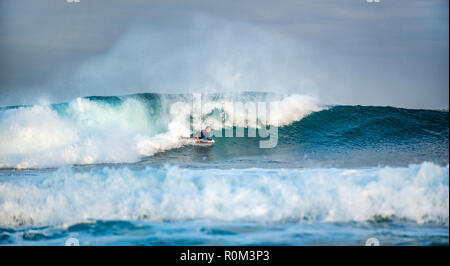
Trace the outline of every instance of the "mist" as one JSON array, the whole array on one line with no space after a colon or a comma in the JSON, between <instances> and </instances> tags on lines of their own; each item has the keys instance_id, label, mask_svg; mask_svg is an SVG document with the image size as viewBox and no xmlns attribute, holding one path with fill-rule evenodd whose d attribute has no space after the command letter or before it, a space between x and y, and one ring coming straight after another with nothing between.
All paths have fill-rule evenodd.
<instances>
[{"instance_id":1,"label":"mist","mask_svg":"<svg viewBox=\"0 0 450 266\"><path fill-rule=\"evenodd\" d=\"M319 69L309 56L308 49L276 33L269 33L250 25L215 19L198 13L192 20L188 20L182 29L162 26L152 27L135 26L120 39L108 53L83 62L74 72L60 73L54 77L47 87L56 90L63 87L82 95L89 95L94 92L98 95L113 95L143 92L177 93L196 92L206 93L211 92L264 91L292 92L300 89L306 93L316 88L311 78Z\"/></svg>"},{"instance_id":2,"label":"mist","mask_svg":"<svg viewBox=\"0 0 450 266\"><path fill-rule=\"evenodd\" d=\"M206 1L193 1L188 4L182 1L134 1L130 3L123 1L82 1L76 4L63 1L5 1L1 3L0 36L0 106L67 101L77 97L97 95L121 95L137 93L170 93L259 91L306 94L319 98L323 104L386 105L413 108L448 108L448 1L382 1L376 4L353 0L339 1L286 1L277 4L269 1L220 2L214 5Z\"/></svg>"}]
</instances>

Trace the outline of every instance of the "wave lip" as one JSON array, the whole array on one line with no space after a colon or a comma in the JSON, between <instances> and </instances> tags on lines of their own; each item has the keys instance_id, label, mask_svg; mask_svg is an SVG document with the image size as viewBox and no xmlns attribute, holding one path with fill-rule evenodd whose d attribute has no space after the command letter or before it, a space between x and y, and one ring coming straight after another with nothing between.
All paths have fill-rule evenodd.
<instances>
[{"instance_id":1,"label":"wave lip","mask_svg":"<svg viewBox=\"0 0 450 266\"><path fill-rule=\"evenodd\" d=\"M401 168L337 169L246 169L224 170L215 169L203 170L182 169L172 166L161 168L147 168L137 171L133 171L125 167L119 168L95 168L89 171L77 172L70 168L64 168L55 172L38 176L2 179L0 185L0 227L27 225L68 225L93 220L143 220L155 222L197 220L246 221L262 223L283 222L307 223L314 222L332 223L337 222L380 222L395 219L412 221L419 224L430 223L449 226L449 166L442 167L429 162Z\"/></svg>"}]
</instances>

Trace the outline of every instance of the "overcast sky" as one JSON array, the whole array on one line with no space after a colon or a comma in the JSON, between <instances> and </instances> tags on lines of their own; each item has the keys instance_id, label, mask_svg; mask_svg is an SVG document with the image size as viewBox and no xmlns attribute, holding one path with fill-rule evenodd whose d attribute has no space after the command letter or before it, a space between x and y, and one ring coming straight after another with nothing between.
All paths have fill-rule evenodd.
<instances>
[{"instance_id":1,"label":"overcast sky","mask_svg":"<svg viewBox=\"0 0 450 266\"><path fill-rule=\"evenodd\" d=\"M205 1L82 0L78 3L69 3L65 0L1 0L0 5L0 106L36 103L43 100L54 102L66 101L80 96L97 95L120 95L141 92L157 92L161 93L231 91L243 90L291 92L313 94L326 104L389 105L414 108L448 108L449 66L449 0L382 0L378 3L369 3L365 0L297 0Z\"/></svg>"}]
</instances>

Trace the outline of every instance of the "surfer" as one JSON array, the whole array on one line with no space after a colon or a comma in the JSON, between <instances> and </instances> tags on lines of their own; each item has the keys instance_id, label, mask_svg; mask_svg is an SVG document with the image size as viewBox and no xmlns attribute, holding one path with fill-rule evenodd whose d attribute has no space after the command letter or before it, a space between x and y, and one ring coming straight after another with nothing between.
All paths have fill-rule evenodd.
<instances>
[{"instance_id":1,"label":"surfer","mask_svg":"<svg viewBox=\"0 0 450 266\"><path fill-rule=\"evenodd\" d=\"M203 130L199 131L194 134L191 134L190 137L193 138L198 138L198 140L203 141L210 141L214 142L214 141L211 136L211 130L212 130L210 126L208 126Z\"/></svg>"}]
</instances>

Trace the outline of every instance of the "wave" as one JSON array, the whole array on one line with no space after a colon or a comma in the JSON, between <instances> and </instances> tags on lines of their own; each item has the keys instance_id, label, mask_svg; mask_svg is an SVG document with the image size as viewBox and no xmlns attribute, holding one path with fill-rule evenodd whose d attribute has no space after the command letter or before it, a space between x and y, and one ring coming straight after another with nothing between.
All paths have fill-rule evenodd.
<instances>
[{"instance_id":1,"label":"wave","mask_svg":"<svg viewBox=\"0 0 450 266\"><path fill-rule=\"evenodd\" d=\"M244 221L265 223L280 222L306 223L313 222L385 222L395 219L412 221L419 224L432 223L449 226L449 166L442 167L432 163L423 163L399 168L335 169L245 169L223 170L218 169L196 170L168 166L161 168L148 167L138 170L125 167L115 168L94 168L89 171L78 171L73 168L63 168L53 172L36 174L32 176L13 176L0 178L0 226L5 227L54 225L63 226L95 220L140 220L156 222L197 220Z\"/></svg>"},{"instance_id":2,"label":"wave","mask_svg":"<svg viewBox=\"0 0 450 266\"><path fill-rule=\"evenodd\" d=\"M121 97L95 97L79 98L67 103L51 105L19 106L0 109L0 167L26 168L41 167L55 167L68 164L86 164L136 162L144 156L150 156L158 152L179 147L185 144L179 137L189 136L192 126L193 95L139 94ZM284 96L258 93L242 93L237 95L217 94L205 95L201 103L203 117L198 120L215 128L238 126L244 125L233 123L233 118L241 117L243 122L247 113L243 110L235 108L235 103L264 102L275 99L281 103L277 112L272 112L271 118L281 125L287 125L299 120L312 112L322 109L314 98L297 94Z\"/></svg>"},{"instance_id":3,"label":"wave","mask_svg":"<svg viewBox=\"0 0 450 266\"><path fill-rule=\"evenodd\" d=\"M443 165L448 164L449 111L418 110L389 107L363 106L323 106L314 98L299 94L285 95L245 92L247 93L194 95L190 94L164 95L160 94L141 94L117 97L93 97L79 98L67 103L48 105L22 106L0 108L0 168L44 168L75 164L133 163L166 150L167 156L161 156L160 161L176 158L173 162L187 160L195 155L192 150L182 150L187 143L180 138L207 125L211 125L218 140L213 151L213 160L226 160L256 156L269 156L293 165L300 161L296 158L312 158L317 161L331 160L335 161L346 160L346 167L364 167L381 165L402 166L430 161ZM262 125L278 126L277 147L270 149L262 149L257 145L261 138L249 137L248 128L255 128L259 135ZM250 119L245 108L253 104L264 103L278 101L278 106L257 119ZM235 132L243 128L244 137L227 138L224 127ZM196 109L201 108L201 116L197 115ZM368 158L363 163L360 158Z\"/></svg>"}]
</instances>

